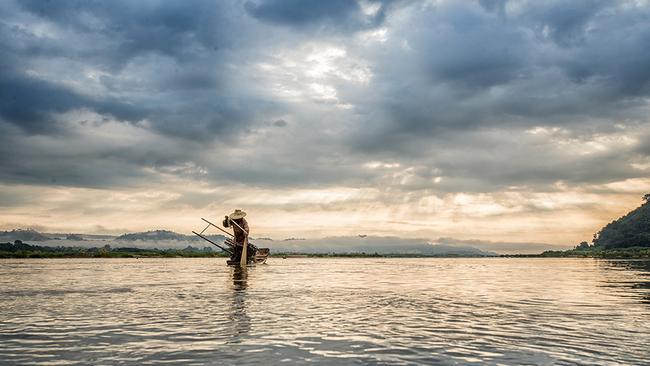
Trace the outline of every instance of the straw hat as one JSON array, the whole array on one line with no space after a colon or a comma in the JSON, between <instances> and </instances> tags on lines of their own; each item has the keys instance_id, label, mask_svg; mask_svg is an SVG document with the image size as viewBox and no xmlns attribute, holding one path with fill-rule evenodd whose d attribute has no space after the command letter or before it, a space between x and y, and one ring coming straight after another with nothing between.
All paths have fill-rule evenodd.
<instances>
[{"instance_id":1,"label":"straw hat","mask_svg":"<svg viewBox=\"0 0 650 366\"><path fill-rule=\"evenodd\" d=\"M229 218L233 220L241 219L242 218L246 216L246 212L243 211L239 209L236 209L234 212L229 215Z\"/></svg>"}]
</instances>

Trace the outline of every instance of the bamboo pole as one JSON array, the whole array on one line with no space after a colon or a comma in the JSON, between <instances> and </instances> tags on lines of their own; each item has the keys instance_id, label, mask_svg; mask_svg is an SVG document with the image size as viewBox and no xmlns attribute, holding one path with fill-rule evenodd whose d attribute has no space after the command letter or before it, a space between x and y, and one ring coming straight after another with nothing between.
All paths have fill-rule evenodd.
<instances>
[{"instance_id":1,"label":"bamboo pole","mask_svg":"<svg viewBox=\"0 0 650 366\"><path fill-rule=\"evenodd\" d=\"M229 250L222 247L209 239L201 234L198 233L194 231L192 231L194 234L198 236L216 246L224 251L228 252L228 253L232 254L233 253Z\"/></svg>"},{"instance_id":2,"label":"bamboo pole","mask_svg":"<svg viewBox=\"0 0 650 366\"><path fill-rule=\"evenodd\" d=\"M210 225L231 236L233 237L235 236L231 233L223 229L207 220L203 218L201 218L202 220L206 222Z\"/></svg>"}]
</instances>

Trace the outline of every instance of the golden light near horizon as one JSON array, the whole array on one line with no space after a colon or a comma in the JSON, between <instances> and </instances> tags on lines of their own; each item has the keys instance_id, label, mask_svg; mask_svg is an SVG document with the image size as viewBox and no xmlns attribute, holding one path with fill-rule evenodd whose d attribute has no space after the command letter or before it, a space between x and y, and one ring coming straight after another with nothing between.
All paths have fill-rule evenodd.
<instances>
[{"instance_id":1,"label":"golden light near horizon","mask_svg":"<svg viewBox=\"0 0 650 366\"><path fill-rule=\"evenodd\" d=\"M582 240L588 240L605 223L639 205L639 194L650 188L650 179L621 182L623 187L636 187L630 192L592 193L612 188L601 186L589 187L591 191L570 191L550 193L512 192L493 194L475 194L421 195L405 202L389 202L392 193L374 188L346 188L285 190L252 189L244 186L214 188L183 181L155 188L147 187L107 191L102 189L70 188L35 188L30 186L3 186L3 192L18 197L29 194L30 202L23 203L19 208L3 211L1 229L8 230L18 227L30 227L51 232L72 232L94 234L117 234L158 229L168 229L187 234L201 225L199 217L219 218L237 206L248 210L254 236L271 237L277 240L296 236L314 238L329 236L355 236L360 233L376 236L398 236L433 240L442 237L508 242L533 242L555 244L568 247Z\"/></svg>"}]
</instances>

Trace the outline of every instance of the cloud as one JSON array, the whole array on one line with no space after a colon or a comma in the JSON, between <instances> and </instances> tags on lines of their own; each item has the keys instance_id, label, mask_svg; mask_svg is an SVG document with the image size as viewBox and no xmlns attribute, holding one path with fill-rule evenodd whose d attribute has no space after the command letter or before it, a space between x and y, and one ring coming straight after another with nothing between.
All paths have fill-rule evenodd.
<instances>
[{"instance_id":1,"label":"cloud","mask_svg":"<svg viewBox=\"0 0 650 366\"><path fill-rule=\"evenodd\" d=\"M287 126L287 122L285 120L281 119L280 119L273 122L273 126L278 127L285 127Z\"/></svg>"},{"instance_id":2,"label":"cloud","mask_svg":"<svg viewBox=\"0 0 650 366\"><path fill-rule=\"evenodd\" d=\"M337 0L326 1L310 0L261 0L246 2L245 7L249 14L258 19L266 22L298 28L321 27L334 31L353 31L378 26L384 21L387 5L391 1L359 1Z\"/></svg>"},{"instance_id":3,"label":"cloud","mask_svg":"<svg viewBox=\"0 0 650 366\"><path fill-rule=\"evenodd\" d=\"M126 121L136 122L144 118L147 114L145 108L133 106L121 101L108 98L101 100L95 100L77 93L68 89L49 82L22 76L15 75L4 78L0 75L0 115L4 120L17 126L29 133L51 133L57 131L58 127L53 118L54 114L61 113L80 108L91 108L99 113Z\"/></svg>"},{"instance_id":4,"label":"cloud","mask_svg":"<svg viewBox=\"0 0 650 366\"><path fill-rule=\"evenodd\" d=\"M47 1L23 1L19 3L24 9L37 18L31 20L35 24L46 26L47 38L54 38L58 46L82 52L81 56L116 67L120 67L139 55L153 53L169 56L181 60L196 56L197 48L212 50L221 46L220 29L223 25L222 10L217 2L197 0L190 3L179 1L157 1L133 3L128 1L119 1L109 5L94 2L76 1L57 2ZM72 37L82 42L81 44L68 44L64 37ZM98 45L89 44L93 41L98 42Z\"/></svg>"},{"instance_id":5,"label":"cloud","mask_svg":"<svg viewBox=\"0 0 650 366\"><path fill-rule=\"evenodd\" d=\"M487 14L478 7L467 6L464 2L441 7L431 14L438 21L429 21L412 34L410 45L421 59L423 72L429 76L431 82L450 82L479 91L483 88L503 84L516 79L527 65L525 56L530 50L524 32L499 18Z\"/></svg>"},{"instance_id":6,"label":"cloud","mask_svg":"<svg viewBox=\"0 0 650 366\"><path fill-rule=\"evenodd\" d=\"M397 58L385 57L372 65L374 77L368 88L382 92L359 97L356 103L363 105L369 116L366 123L350 135L349 144L360 153L398 160L408 156L409 161L448 171L455 177L472 183L472 187L462 184L458 189L503 189L499 181L521 184L531 180L547 184L560 180L572 181L577 184L646 174L628 166L635 158L626 145L598 154L575 154L569 157L566 150L555 150L565 137L554 135L532 141L526 131L539 127L560 129L578 137L571 142L574 146L617 133L611 126L616 123L630 126L623 134L638 142L645 128L647 105L642 96L647 96L646 72L637 69L637 61L650 59L641 45L647 30L637 13L648 11L647 7L620 7L615 17L610 7L573 3L575 19L561 21L541 11L561 6L556 4L524 2L505 6L484 2L488 11L468 3L442 2L434 7L417 7L408 12L408 27L397 26L390 40L380 45L383 55L400 54L410 56ZM568 32L575 32L586 27L580 42L561 43L556 38ZM546 16L556 20L557 37L544 30ZM563 160L580 169L564 168ZM629 56L619 58L613 48ZM498 7L503 8L503 14L492 12ZM629 80L628 75L634 74L639 79ZM593 169L600 164L608 169Z\"/></svg>"},{"instance_id":7,"label":"cloud","mask_svg":"<svg viewBox=\"0 0 650 366\"><path fill-rule=\"evenodd\" d=\"M471 213L453 200L464 195L489 196L497 203L504 194L521 194L522 206L543 216L546 211L531 198L539 194L564 195L596 190L621 190L620 183L648 178L648 120L650 88L649 6L638 2L485 1L281 1L217 2L207 1L183 2L5 1L0 7L0 185L117 190L156 187L176 198L161 201L159 207L207 207L214 190L236 188L244 198L264 190L289 196L307 190L330 193L356 189L373 193L371 198L352 195L339 202L309 200L256 207L314 214L360 209L382 212L385 220L402 220L407 205L421 205L432 222L451 212ZM199 193L173 188L174 184L214 189ZM6 206L30 205L25 200L4 198ZM522 213L500 205L496 216ZM447 236L437 230L429 229L422 237ZM474 201L479 211L493 206ZM444 207L444 213L433 214L433 207Z\"/></svg>"},{"instance_id":8,"label":"cloud","mask_svg":"<svg viewBox=\"0 0 650 366\"><path fill-rule=\"evenodd\" d=\"M589 30L590 23L596 16L607 8L615 4L605 1L582 1L565 2L559 1L548 1L544 3L532 2L526 4L524 17L527 18L530 27L543 37L551 40L561 47L570 47L579 45L587 39Z\"/></svg>"},{"instance_id":9,"label":"cloud","mask_svg":"<svg viewBox=\"0 0 650 366\"><path fill-rule=\"evenodd\" d=\"M207 1L197 1L188 6L181 2L115 3L110 6L89 2L27 2L11 9L17 21L7 17L3 23L2 44L10 56L2 60L6 71L2 78L3 102L0 111L7 122L18 125L28 132L42 132L41 128L52 127L51 115L83 108L129 123L147 120L152 129L167 135L202 140L239 133L257 117L246 104L253 103L250 97L232 95L222 74L226 63L222 54L232 47L229 33L233 20L223 16L228 7Z\"/></svg>"}]
</instances>

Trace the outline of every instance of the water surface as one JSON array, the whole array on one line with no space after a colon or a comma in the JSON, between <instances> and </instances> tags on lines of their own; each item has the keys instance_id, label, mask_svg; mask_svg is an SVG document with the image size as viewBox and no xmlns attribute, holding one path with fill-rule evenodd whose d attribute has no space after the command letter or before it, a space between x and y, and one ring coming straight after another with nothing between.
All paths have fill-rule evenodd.
<instances>
[{"instance_id":1,"label":"water surface","mask_svg":"<svg viewBox=\"0 0 650 366\"><path fill-rule=\"evenodd\" d=\"M270 259L269 263L243 272L224 266L224 259L90 259L0 260L0 364L8 364L234 364L438 364L647 364L650 360L650 262L573 259Z\"/></svg>"}]
</instances>

